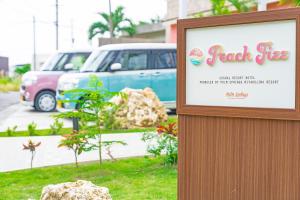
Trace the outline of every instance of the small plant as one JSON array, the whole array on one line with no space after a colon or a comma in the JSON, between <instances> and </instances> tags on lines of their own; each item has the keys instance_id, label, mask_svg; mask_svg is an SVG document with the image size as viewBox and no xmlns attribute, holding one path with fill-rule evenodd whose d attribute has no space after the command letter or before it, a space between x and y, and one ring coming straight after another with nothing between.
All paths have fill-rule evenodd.
<instances>
[{"instance_id":1,"label":"small plant","mask_svg":"<svg viewBox=\"0 0 300 200\"><path fill-rule=\"evenodd\" d=\"M36 153L36 148L40 146L41 144L41 142L34 143L32 140L29 140L27 144L23 144L23 150L29 150L31 153L31 162L30 162L31 164L30 165L32 170L33 165L33 161Z\"/></svg>"},{"instance_id":2,"label":"small plant","mask_svg":"<svg viewBox=\"0 0 300 200\"><path fill-rule=\"evenodd\" d=\"M65 124L61 121L60 123L59 119L55 118L54 122L52 122L54 123L50 125L50 134L53 135L58 135L60 134L62 129L64 125Z\"/></svg>"},{"instance_id":3,"label":"small plant","mask_svg":"<svg viewBox=\"0 0 300 200\"><path fill-rule=\"evenodd\" d=\"M113 156L111 150L112 145L115 144L127 145L128 144L122 141L103 141L102 144L105 149L107 154L110 158L110 159L114 161L116 160Z\"/></svg>"},{"instance_id":4,"label":"small plant","mask_svg":"<svg viewBox=\"0 0 300 200\"><path fill-rule=\"evenodd\" d=\"M15 126L11 128L9 126L6 131L7 135L7 136L11 137L9 136L16 135L16 132L17 126Z\"/></svg>"},{"instance_id":5,"label":"small plant","mask_svg":"<svg viewBox=\"0 0 300 200\"><path fill-rule=\"evenodd\" d=\"M125 94L118 92L110 92L103 86L103 82L95 75L91 75L89 80L87 84L88 89L79 89L81 88L66 91L63 93L67 94L71 94L70 100L66 100L63 102L72 102L79 106L75 113L73 111L61 113L55 117L62 118L78 118L80 121L80 128L86 131L86 137L97 140L97 144L90 144L90 148L97 149L99 157L99 163L102 164L102 129L113 129L119 126L118 125L115 119L115 113L119 107L108 100L115 96L120 96L125 99Z\"/></svg>"},{"instance_id":6,"label":"small plant","mask_svg":"<svg viewBox=\"0 0 300 200\"><path fill-rule=\"evenodd\" d=\"M122 106L123 105L119 105L111 104L109 108L102 111L101 114L101 119L103 128L107 130L113 130L120 129L121 125L120 126L120 121L116 119L116 114L118 111ZM124 94L123 98L127 98Z\"/></svg>"},{"instance_id":7,"label":"small plant","mask_svg":"<svg viewBox=\"0 0 300 200\"><path fill-rule=\"evenodd\" d=\"M165 164L170 164L172 165L177 164L178 156L178 132L176 123L171 123L165 126L161 125L157 127L157 134L153 133L144 133L143 137L142 138L143 141L148 143L147 151L151 154L157 157L163 154L165 154L166 155L165 160Z\"/></svg>"},{"instance_id":8,"label":"small plant","mask_svg":"<svg viewBox=\"0 0 300 200\"><path fill-rule=\"evenodd\" d=\"M37 124L33 122L29 124L28 124L27 128L29 136L34 136L36 133Z\"/></svg>"},{"instance_id":9,"label":"small plant","mask_svg":"<svg viewBox=\"0 0 300 200\"><path fill-rule=\"evenodd\" d=\"M84 151L88 151L92 149L92 147L88 147L87 145L89 145L87 136L84 132L80 131L72 130L74 131L70 134L63 135L63 139L61 140L59 146L57 147L66 147L71 150L72 150L74 154L75 164L77 168L78 166L78 156Z\"/></svg>"}]
</instances>

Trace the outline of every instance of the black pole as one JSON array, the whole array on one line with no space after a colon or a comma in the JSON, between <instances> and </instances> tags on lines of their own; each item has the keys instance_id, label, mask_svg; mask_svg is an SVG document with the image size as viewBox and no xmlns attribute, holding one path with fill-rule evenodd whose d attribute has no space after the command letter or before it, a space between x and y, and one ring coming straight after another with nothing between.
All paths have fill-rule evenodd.
<instances>
[{"instance_id":1,"label":"black pole","mask_svg":"<svg viewBox=\"0 0 300 200\"><path fill-rule=\"evenodd\" d=\"M75 117L72 118L73 127L73 131L77 131L78 133L79 129L79 118Z\"/></svg>"}]
</instances>

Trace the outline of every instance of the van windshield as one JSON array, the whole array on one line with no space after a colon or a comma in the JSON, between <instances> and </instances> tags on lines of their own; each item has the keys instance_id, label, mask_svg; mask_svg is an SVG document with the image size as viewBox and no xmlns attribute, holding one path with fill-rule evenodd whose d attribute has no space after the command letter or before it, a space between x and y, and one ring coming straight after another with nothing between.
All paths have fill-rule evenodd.
<instances>
[{"instance_id":1,"label":"van windshield","mask_svg":"<svg viewBox=\"0 0 300 200\"><path fill-rule=\"evenodd\" d=\"M42 65L41 70L42 71L52 71L53 69L54 67L55 69L56 64L61 58L63 55L63 53L57 53L53 55L48 58L46 62Z\"/></svg>"},{"instance_id":2,"label":"van windshield","mask_svg":"<svg viewBox=\"0 0 300 200\"><path fill-rule=\"evenodd\" d=\"M72 70L78 71L83 65L85 61L86 61L90 54L90 52L76 52L74 53L56 53L45 62L41 69L43 71L65 71L65 65L68 64L72 64L73 68Z\"/></svg>"},{"instance_id":3,"label":"van windshield","mask_svg":"<svg viewBox=\"0 0 300 200\"><path fill-rule=\"evenodd\" d=\"M80 71L81 72L96 72L98 68L108 53L108 51L100 50L96 51L94 51L89 57L84 64Z\"/></svg>"}]
</instances>

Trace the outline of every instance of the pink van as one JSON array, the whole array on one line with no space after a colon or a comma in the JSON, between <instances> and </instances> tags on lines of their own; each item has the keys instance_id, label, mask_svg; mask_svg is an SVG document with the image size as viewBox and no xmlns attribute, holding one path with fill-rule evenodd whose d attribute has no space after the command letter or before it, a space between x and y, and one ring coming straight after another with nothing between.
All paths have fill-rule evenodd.
<instances>
[{"instance_id":1,"label":"pink van","mask_svg":"<svg viewBox=\"0 0 300 200\"><path fill-rule=\"evenodd\" d=\"M73 71L78 71L90 54L92 52L89 50L69 51L58 52L51 57L45 62L40 71L31 71L24 74L22 78L22 83L20 89L20 100L24 105L28 105L34 107L38 111L47 112L54 111L56 107L56 102L55 93L57 85L58 80L61 75L67 72Z\"/></svg>"}]
</instances>

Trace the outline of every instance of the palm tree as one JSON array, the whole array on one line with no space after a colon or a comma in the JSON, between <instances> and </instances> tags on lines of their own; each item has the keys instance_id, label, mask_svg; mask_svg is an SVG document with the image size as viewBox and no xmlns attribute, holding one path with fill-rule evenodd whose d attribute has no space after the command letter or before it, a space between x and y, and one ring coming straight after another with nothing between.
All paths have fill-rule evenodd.
<instances>
[{"instance_id":1,"label":"palm tree","mask_svg":"<svg viewBox=\"0 0 300 200\"><path fill-rule=\"evenodd\" d=\"M133 36L134 35L136 31L136 27L134 23L129 19L124 16L124 7L120 6L118 6L115 11L114 10L111 14L112 32L112 37L115 37L122 32L126 32L129 36ZM102 21L94 22L90 27L88 31L88 36L90 40L95 36L98 34L102 35L107 32L110 32L110 14L108 14L103 12L98 14L102 17Z\"/></svg>"}]
</instances>

